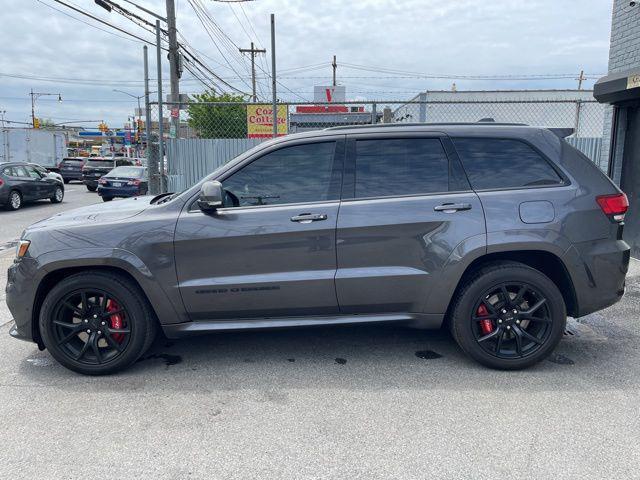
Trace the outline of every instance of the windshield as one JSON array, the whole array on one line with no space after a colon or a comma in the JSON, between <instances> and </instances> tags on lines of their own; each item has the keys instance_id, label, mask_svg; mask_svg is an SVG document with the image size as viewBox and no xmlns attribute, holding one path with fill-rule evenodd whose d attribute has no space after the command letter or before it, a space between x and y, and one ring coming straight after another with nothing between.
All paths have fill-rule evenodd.
<instances>
[{"instance_id":1,"label":"windshield","mask_svg":"<svg viewBox=\"0 0 640 480\"><path fill-rule=\"evenodd\" d=\"M110 177L117 177L138 178L142 178L146 172L145 168L138 167L122 166L123 167L118 167L114 169L105 176Z\"/></svg>"},{"instance_id":2,"label":"windshield","mask_svg":"<svg viewBox=\"0 0 640 480\"><path fill-rule=\"evenodd\" d=\"M89 167L112 168L114 165L114 161L110 160L99 160L93 159L87 161L86 164L87 167Z\"/></svg>"}]
</instances>

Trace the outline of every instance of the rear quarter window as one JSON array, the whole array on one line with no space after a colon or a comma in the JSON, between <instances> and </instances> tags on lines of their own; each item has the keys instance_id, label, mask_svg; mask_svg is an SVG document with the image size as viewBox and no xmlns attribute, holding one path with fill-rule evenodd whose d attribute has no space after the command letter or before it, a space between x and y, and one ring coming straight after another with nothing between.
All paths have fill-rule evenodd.
<instances>
[{"instance_id":1,"label":"rear quarter window","mask_svg":"<svg viewBox=\"0 0 640 480\"><path fill-rule=\"evenodd\" d=\"M453 142L473 188L477 190L530 187L541 186L563 185L564 181L556 171L544 157L529 145L522 141L510 139L476 138L452 138Z\"/></svg>"}]
</instances>

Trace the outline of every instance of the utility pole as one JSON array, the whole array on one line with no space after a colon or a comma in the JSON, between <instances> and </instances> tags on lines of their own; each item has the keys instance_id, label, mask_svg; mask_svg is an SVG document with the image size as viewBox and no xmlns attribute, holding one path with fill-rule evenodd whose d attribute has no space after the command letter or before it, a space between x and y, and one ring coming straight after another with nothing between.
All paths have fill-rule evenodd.
<instances>
[{"instance_id":1,"label":"utility pole","mask_svg":"<svg viewBox=\"0 0 640 480\"><path fill-rule=\"evenodd\" d=\"M252 100L254 103L257 102L256 89L256 82L255 59L255 55L259 53L266 53L266 49L255 49L252 41L250 49L244 49L240 48L239 51L242 53L249 53L251 56L252 83Z\"/></svg>"},{"instance_id":2,"label":"utility pole","mask_svg":"<svg viewBox=\"0 0 640 480\"><path fill-rule=\"evenodd\" d=\"M276 80L276 59L275 36L275 15L271 13L270 17L271 29L271 44L272 66L272 104L273 114L272 112L273 120L273 138L277 137L278 132L277 117L277 103Z\"/></svg>"},{"instance_id":3,"label":"utility pole","mask_svg":"<svg viewBox=\"0 0 640 480\"><path fill-rule=\"evenodd\" d=\"M578 81L578 90L581 90L583 81L587 79L585 78L584 74L584 70L581 70L579 78L577 79Z\"/></svg>"},{"instance_id":4,"label":"utility pole","mask_svg":"<svg viewBox=\"0 0 640 480\"><path fill-rule=\"evenodd\" d=\"M170 138L176 138L179 134L179 112L180 106L179 83L179 79L181 75L180 63L180 55L178 52L177 31L176 27L175 6L174 0L166 0L167 20L167 30L169 46L169 51L168 55L170 67L170 72L171 108L172 112L171 116L170 133ZM177 109L177 116L175 110L175 109Z\"/></svg>"},{"instance_id":5,"label":"utility pole","mask_svg":"<svg viewBox=\"0 0 640 480\"><path fill-rule=\"evenodd\" d=\"M58 102L60 103L62 102L62 98L60 93L47 93L35 92L31 89L29 94L31 97L31 108L32 126L34 129L36 124L35 109L35 100L41 96L58 96Z\"/></svg>"},{"instance_id":6,"label":"utility pole","mask_svg":"<svg viewBox=\"0 0 640 480\"><path fill-rule=\"evenodd\" d=\"M336 55L334 55L333 58L332 66L333 72L333 78L332 85L335 86L336 86L336 74L337 66L336 59Z\"/></svg>"},{"instance_id":7,"label":"utility pole","mask_svg":"<svg viewBox=\"0 0 640 480\"><path fill-rule=\"evenodd\" d=\"M147 166L149 175L149 183L150 193L154 195L158 193L158 171L157 164L152 156L151 139L151 111L149 93L148 51L146 44L143 47L144 73L144 87L145 109L145 130L146 144L145 155L147 159Z\"/></svg>"},{"instance_id":8,"label":"utility pole","mask_svg":"<svg viewBox=\"0 0 640 480\"><path fill-rule=\"evenodd\" d=\"M159 121L158 130L158 147L159 169L159 193L164 193L164 153L163 138L164 134L163 129L163 124L162 75L161 51L158 47L157 52L157 73L158 95L158 123ZM160 45L161 40L160 35L160 21L156 19L156 39L157 45Z\"/></svg>"}]
</instances>

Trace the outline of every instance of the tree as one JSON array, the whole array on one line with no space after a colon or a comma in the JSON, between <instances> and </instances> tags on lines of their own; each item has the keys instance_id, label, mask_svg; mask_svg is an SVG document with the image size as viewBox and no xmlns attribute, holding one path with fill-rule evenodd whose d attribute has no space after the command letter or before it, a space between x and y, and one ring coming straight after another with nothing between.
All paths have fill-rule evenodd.
<instances>
[{"instance_id":1,"label":"tree","mask_svg":"<svg viewBox=\"0 0 640 480\"><path fill-rule=\"evenodd\" d=\"M201 138L247 138L247 125L246 106L240 103L247 101L243 96L230 94L218 94L213 91L207 91L201 94L194 95L188 107L189 116L188 125L196 131ZM215 103L238 103L238 105L215 105Z\"/></svg>"}]
</instances>

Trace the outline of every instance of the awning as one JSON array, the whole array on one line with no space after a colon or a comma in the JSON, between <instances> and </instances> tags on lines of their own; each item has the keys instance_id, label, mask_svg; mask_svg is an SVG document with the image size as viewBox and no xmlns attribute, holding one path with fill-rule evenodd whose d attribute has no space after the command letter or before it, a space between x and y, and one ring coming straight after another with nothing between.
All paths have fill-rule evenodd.
<instances>
[{"instance_id":1,"label":"awning","mask_svg":"<svg viewBox=\"0 0 640 480\"><path fill-rule=\"evenodd\" d=\"M636 69L631 71L622 72L608 75L599 79L594 86L594 97L599 103L618 104L630 101L640 100L640 70Z\"/></svg>"}]
</instances>

